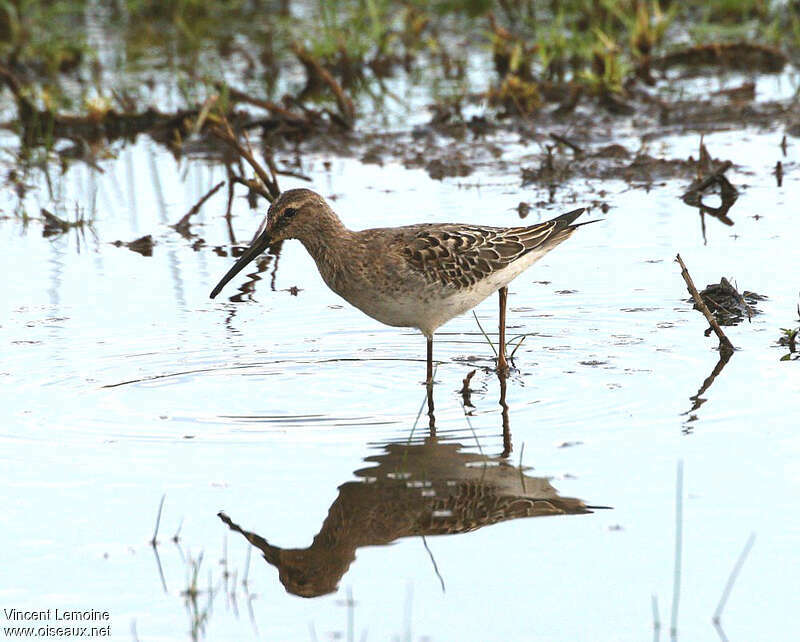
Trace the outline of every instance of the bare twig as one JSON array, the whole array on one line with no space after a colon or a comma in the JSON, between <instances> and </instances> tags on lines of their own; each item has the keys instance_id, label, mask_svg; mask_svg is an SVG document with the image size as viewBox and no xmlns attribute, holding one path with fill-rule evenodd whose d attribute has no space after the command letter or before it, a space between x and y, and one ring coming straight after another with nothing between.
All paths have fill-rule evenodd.
<instances>
[{"instance_id":1,"label":"bare twig","mask_svg":"<svg viewBox=\"0 0 800 642\"><path fill-rule=\"evenodd\" d=\"M707 306L698 292L684 263L679 254L676 254L676 260L681 267L681 274L694 301L707 320L719 339L720 344L719 347L720 351L734 352L734 347L710 312Z\"/></svg>"},{"instance_id":2,"label":"bare twig","mask_svg":"<svg viewBox=\"0 0 800 642\"><path fill-rule=\"evenodd\" d=\"M153 536L150 542L151 546L155 548L158 544L157 536L159 530L162 511L165 499L165 494L163 494L158 509L156 522Z\"/></svg>"},{"instance_id":3,"label":"bare twig","mask_svg":"<svg viewBox=\"0 0 800 642\"><path fill-rule=\"evenodd\" d=\"M473 315L480 330L486 340L489 344L493 351L496 357L498 353L491 340L483 328L474 310L473 311Z\"/></svg>"},{"instance_id":4,"label":"bare twig","mask_svg":"<svg viewBox=\"0 0 800 642\"><path fill-rule=\"evenodd\" d=\"M513 360L515 355L517 351L525 340L526 339L528 335L521 335L521 337L511 353L509 357L510 360Z\"/></svg>"},{"instance_id":5,"label":"bare twig","mask_svg":"<svg viewBox=\"0 0 800 642\"><path fill-rule=\"evenodd\" d=\"M257 194L269 201L272 201L272 196L260 181L255 179L246 179L240 176L232 174L230 178L231 183L237 183L245 186Z\"/></svg>"},{"instance_id":6,"label":"bare twig","mask_svg":"<svg viewBox=\"0 0 800 642\"><path fill-rule=\"evenodd\" d=\"M217 102L219 98L219 94L215 94L210 96L204 101L194 125L193 129L193 133L196 134L200 132L213 107Z\"/></svg>"},{"instance_id":7,"label":"bare twig","mask_svg":"<svg viewBox=\"0 0 800 642\"><path fill-rule=\"evenodd\" d=\"M736 315L726 308L709 296L707 296L709 302L716 308L722 312L732 317Z\"/></svg>"},{"instance_id":8,"label":"bare twig","mask_svg":"<svg viewBox=\"0 0 800 642\"><path fill-rule=\"evenodd\" d=\"M266 188L266 192L259 191L259 193L270 201L270 202L279 196L280 192L274 170L274 165L269 154L265 154L265 159L272 173L271 176L255 158L248 144L246 147L236 138L228 122L223 120L223 126L214 126L210 128L210 132L216 137L228 145L242 158L248 163Z\"/></svg>"}]
</instances>

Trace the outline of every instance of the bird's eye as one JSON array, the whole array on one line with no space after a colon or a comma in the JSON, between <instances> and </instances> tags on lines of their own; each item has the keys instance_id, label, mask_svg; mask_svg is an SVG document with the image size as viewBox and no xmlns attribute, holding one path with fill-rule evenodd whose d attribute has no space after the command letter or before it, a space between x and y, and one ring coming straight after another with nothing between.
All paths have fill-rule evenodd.
<instances>
[{"instance_id":1,"label":"bird's eye","mask_svg":"<svg viewBox=\"0 0 800 642\"><path fill-rule=\"evenodd\" d=\"M288 208L284 210L283 215L284 218L290 218L297 214L297 210L294 208Z\"/></svg>"}]
</instances>

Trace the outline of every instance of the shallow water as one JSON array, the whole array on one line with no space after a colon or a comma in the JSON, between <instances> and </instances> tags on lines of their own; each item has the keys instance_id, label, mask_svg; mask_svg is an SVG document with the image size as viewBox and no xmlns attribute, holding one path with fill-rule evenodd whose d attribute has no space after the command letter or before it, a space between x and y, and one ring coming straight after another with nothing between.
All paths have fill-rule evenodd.
<instances>
[{"instance_id":1,"label":"shallow water","mask_svg":"<svg viewBox=\"0 0 800 642\"><path fill-rule=\"evenodd\" d=\"M512 640L643 639L652 633L651 595L656 595L666 639L673 586L676 468L683 461L683 549L678 638L714 639L711 617L733 565L751 531L758 536L724 612L723 625L730 640L791 639L795 628L800 517L794 509L800 489L800 373L774 342L796 316L800 267L796 233L797 147L781 157L778 133L749 131L706 136L712 154L738 164L728 177L742 192L731 213L733 228L707 217L705 244L697 212L679 200L686 183L672 180L645 191L620 182L574 181L557 192L550 208L527 217L531 224L598 198L612 207L589 225L515 281L510 288L509 336L527 334L506 389L508 440L504 443L500 383L493 372L493 353L470 314L452 321L436 336L435 440L428 440L423 337L415 331L385 327L359 313L328 290L299 242L286 242L245 296L237 296L243 273L213 302L207 294L232 262L223 188L193 220L192 232L206 242L198 249L170 228L225 172L197 161L177 163L144 139L102 164L102 174L76 166L57 181L56 199L31 191L27 210L48 207L69 220L77 203L93 221L91 228L42 239L41 224L9 217L16 201L6 192L0 229L6 275L2 305L4 417L0 435L0 480L6 489L2 597L3 607L109 609L114 639L186 639L203 613L206 639L349 639ZM432 181L424 171L317 155L302 169L352 228L439 221L517 224L516 203L540 197L519 187L519 172L480 170L467 179ZM272 566L216 516L221 509L240 527L282 548L308 548L332 506L345 540L361 542L335 593L307 600L287 593ZM465 480L490 496L519 497L532 487L553 494L536 508L559 507L557 496L611 508L575 515L512 519L459 534L425 536L405 525L434 510L433 522L454 516L431 505ZM768 298L752 321L727 330L738 350L697 402L694 397L717 365L716 339L703 337L705 321L690 305L674 256L679 251L699 287L727 276ZM247 242L263 216L236 198L233 225L237 242ZM150 233L156 242L151 258L111 244ZM492 297L476 309L486 332L496 333L497 303ZM675 157L695 151L697 137L676 137L665 142ZM202 555L195 608L187 597L193 561ZM473 368L471 409L462 405L461 382ZM149 546L163 494L157 559ZM779 159L788 172L780 189L770 173Z\"/></svg>"}]
</instances>

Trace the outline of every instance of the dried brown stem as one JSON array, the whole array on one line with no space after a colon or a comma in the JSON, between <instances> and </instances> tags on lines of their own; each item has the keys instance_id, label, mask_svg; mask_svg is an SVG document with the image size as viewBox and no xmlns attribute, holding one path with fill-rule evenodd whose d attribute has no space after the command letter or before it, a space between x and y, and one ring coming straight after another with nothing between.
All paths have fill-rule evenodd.
<instances>
[{"instance_id":1,"label":"dried brown stem","mask_svg":"<svg viewBox=\"0 0 800 642\"><path fill-rule=\"evenodd\" d=\"M719 348L721 352L727 352L732 353L734 349L733 345L724 333L706 305L695 286L691 277L681 257L677 253L676 260L681 267L681 274L687 286L687 288L699 309L705 317L718 338L720 343Z\"/></svg>"},{"instance_id":2,"label":"dried brown stem","mask_svg":"<svg viewBox=\"0 0 800 642\"><path fill-rule=\"evenodd\" d=\"M231 183L238 183L246 187L271 202L272 196L264 187L259 180L251 179L246 179L240 176L232 174L230 178Z\"/></svg>"},{"instance_id":3,"label":"dried brown stem","mask_svg":"<svg viewBox=\"0 0 800 642\"><path fill-rule=\"evenodd\" d=\"M271 176L255 158L248 144L246 147L237 139L227 121L224 121L222 126L217 125L210 128L210 132L219 139L228 145L242 158L249 164L265 187L265 189L253 189L271 202L280 195L280 190L277 181L274 164L270 155L265 153L265 160L270 168Z\"/></svg>"}]
</instances>

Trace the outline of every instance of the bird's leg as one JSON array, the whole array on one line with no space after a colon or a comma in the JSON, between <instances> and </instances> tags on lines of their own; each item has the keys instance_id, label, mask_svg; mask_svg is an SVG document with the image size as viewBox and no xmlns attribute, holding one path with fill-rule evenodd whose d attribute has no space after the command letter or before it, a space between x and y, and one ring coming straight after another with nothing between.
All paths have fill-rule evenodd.
<instances>
[{"instance_id":1,"label":"bird's leg","mask_svg":"<svg viewBox=\"0 0 800 642\"><path fill-rule=\"evenodd\" d=\"M508 290L507 287L503 287L498 290L499 296L499 340L497 366L497 370L499 374L504 375L508 373L508 365L505 353L505 337L506 315L506 306Z\"/></svg>"},{"instance_id":2,"label":"bird's leg","mask_svg":"<svg viewBox=\"0 0 800 642\"><path fill-rule=\"evenodd\" d=\"M427 341L427 371L426 384L429 386L433 384L433 362L432 358L433 354L433 337L426 337Z\"/></svg>"}]
</instances>

